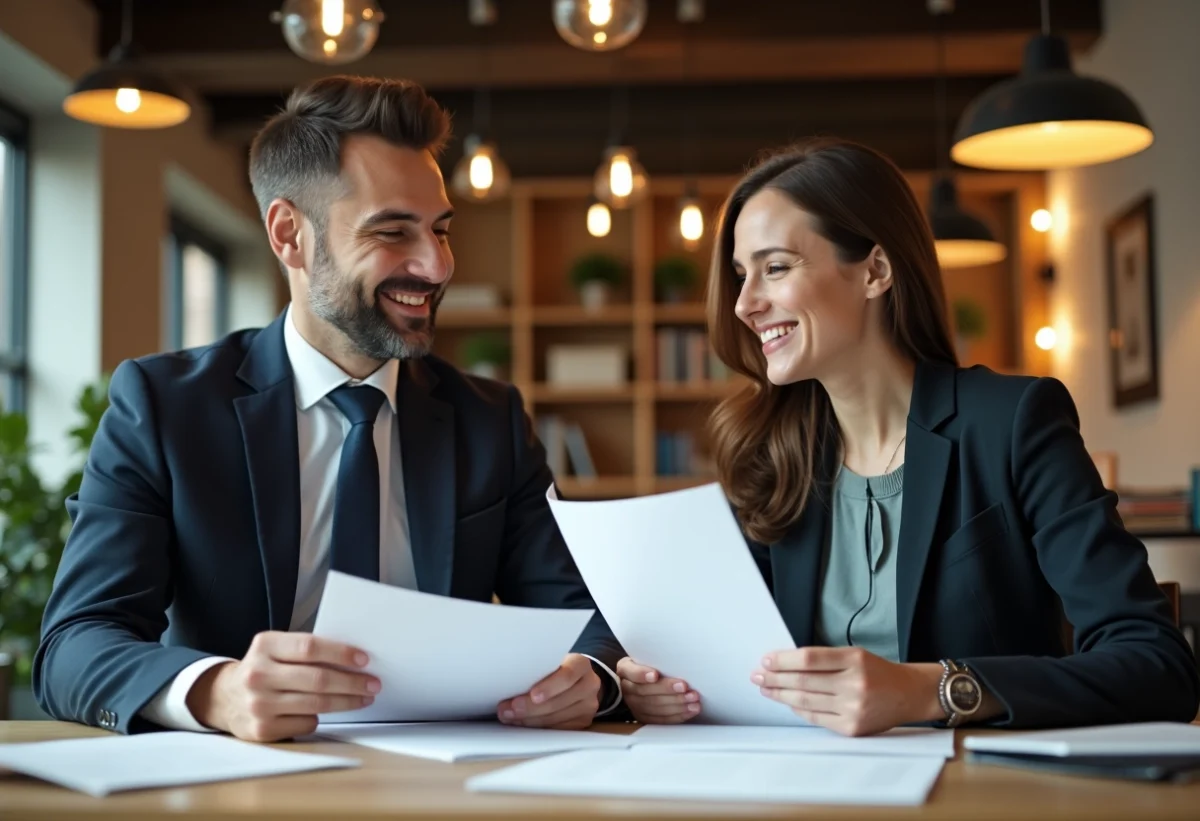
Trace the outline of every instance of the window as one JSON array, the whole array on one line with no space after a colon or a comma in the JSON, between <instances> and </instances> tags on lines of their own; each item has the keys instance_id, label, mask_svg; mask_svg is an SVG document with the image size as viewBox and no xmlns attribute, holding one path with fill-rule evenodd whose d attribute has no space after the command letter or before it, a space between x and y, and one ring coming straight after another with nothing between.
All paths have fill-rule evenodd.
<instances>
[{"instance_id":1,"label":"window","mask_svg":"<svg viewBox=\"0 0 1200 821\"><path fill-rule=\"evenodd\" d=\"M27 265L27 164L26 157L28 122L19 114L0 103L0 404L6 410L25 411L25 382L27 370L25 347Z\"/></svg>"},{"instance_id":2,"label":"window","mask_svg":"<svg viewBox=\"0 0 1200 821\"><path fill-rule=\"evenodd\" d=\"M228 332L228 275L226 250L217 242L182 219L173 218L167 244L167 346L172 349L190 348L211 343Z\"/></svg>"}]
</instances>

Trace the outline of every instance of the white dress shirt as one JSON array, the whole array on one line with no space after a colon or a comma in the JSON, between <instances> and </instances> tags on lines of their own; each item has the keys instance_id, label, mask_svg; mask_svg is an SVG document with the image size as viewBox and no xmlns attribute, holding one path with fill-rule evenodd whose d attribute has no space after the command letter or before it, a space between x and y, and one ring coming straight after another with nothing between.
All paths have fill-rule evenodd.
<instances>
[{"instance_id":1,"label":"white dress shirt","mask_svg":"<svg viewBox=\"0 0 1200 821\"><path fill-rule=\"evenodd\" d=\"M381 405L373 430L380 471L381 510L380 521L380 582L400 587L417 590L405 500L396 403L400 360L390 360L361 382L352 378L305 340L296 327L289 307L284 324L284 342L293 372L296 406L301 506L300 539L296 594L290 625L291 631L312 632L329 567L334 506L341 450L351 425L327 395L345 384L373 386L383 392L387 401ZM211 667L234 659L216 656L197 661L185 668L140 711L140 716L169 729L204 731L210 730L195 719L186 705L187 694L198 678ZM620 693L619 678L603 664L597 662L617 682L616 693ZM619 697L604 713L621 703Z\"/></svg>"}]
</instances>

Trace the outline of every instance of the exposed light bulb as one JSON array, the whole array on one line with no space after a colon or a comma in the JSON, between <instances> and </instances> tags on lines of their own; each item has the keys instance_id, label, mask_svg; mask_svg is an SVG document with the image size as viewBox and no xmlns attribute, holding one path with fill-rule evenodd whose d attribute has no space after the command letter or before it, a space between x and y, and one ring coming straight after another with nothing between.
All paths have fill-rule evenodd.
<instances>
[{"instance_id":1,"label":"exposed light bulb","mask_svg":"<svg viewBox=\"0 0 1200 821\"><path fill-rule=\"evenodd\" d=\"M628 157L623 154L617 154L612 159L610 166L610 189L614 197L622 198L627 197L633 192L633 171Z\"/></svg>"},{"instance_id":2,"label":"exposed light bulb","mask_svg":"<svg viewBox=\"0 0 1200 821\"><path fill-rule=\"evenodd\" d=\"M471 186L476 189L485 190L491 187L494 181L494 171L491 157L485 153L478 153L471 158L469 169L469 178Z\"/></svg>"},{"instance_id":3,"label":"exposed light bulb","mask_svg":"<svg viewBox=\"0 0 1200 821\"><path fill-rule=\"evenodd\" d=\"M1053 226L1053 216L1049 210L1042 208L1036 210L1032 213L1030 221L1033 229L1042 233L1048 232Z\"/></svg>"},{"instance_id":4,"label":"exposed light bulb","mask_svg":"<svg viewBox=\"0 0 1200 821\"><path fill-rule=\"evenodd\" d=\"M605 237L611 232L611 211L603 202L593 202L587 212L586 222L589 234L594 237Z\"/></svg>"},{"instance_id":5,"label":"exposed light bulb","mask_svg":"<svg viewBox=\"0 0 1200 821\"><path fill-rule=\"evenodd\" d=\"M141 106L141 95L138 89L132 88L119 88L116 93L115 98L115 104L118 109L125 114L131 114L137 111Z\"/></svg>"},{"instance_id":6,"label":"exposed light bulb","mask_svg":"<svg viewBox=\"0 0 1200 821\"><path fill-rule=\"evenodd\" d=\"M704 231L704 221L703 212L697 204L692 202L685 205L680 212L680 235L686 242L697 242L702 238Z\"/></svg>"},{"instance_id":7,"label":"exposed light bulb","mask_svg":"<svg viewBox=\"0 0 1200 821\"><path fill-rule=\"evenodd\" d=\"M1044 326L1035 333L1035 343L1037 347L1043 350L1048 351L1054 348L1057 342L1057 331L1051 326Z\"/></svg>"},{"instance_id":8,"label":"exposed light bulb","mask_svg":"<svg viewBox=\"0 0 1200 821\"><path fill-rule=\"evenodd\" d=\"M612 0L589 0L588 7L588 17L589 21L593 26L600 27L606 26L611 22L613 14Z\"/></svg>"},{"instance_id":9,"label":"exposed light bulb","mask_svg":"<svg viewBox=\"0 0 1200 821\"><path fill-rule=\"evenodd\" d=\"M344 29L344 19L345 13L344 0L321 0L321 27L326 36L332 38L338 37Z\"/></svg>"},{"instance_id":10,"label":"exposed light bulb","mask_svg":"<svg viewBox=\"0 0 1200 821\"><path fill-rule=\"evenodd\" d=\"M326 39L323 45L323 52L328 57L334 57L337 53L337 43L332 39Z\"/></svg>"},{"instance_id":11,"label":"exposed light bulb","mask_svg":"<svg viewBox=\"0 0 1200 821\"><path fill-rule=\"evenodd\" d=\"M607 41L607 33L600 31L602 32L596 32L593 36L593 42L597 45L604 45Z\"/></svg>"}]
</instances>

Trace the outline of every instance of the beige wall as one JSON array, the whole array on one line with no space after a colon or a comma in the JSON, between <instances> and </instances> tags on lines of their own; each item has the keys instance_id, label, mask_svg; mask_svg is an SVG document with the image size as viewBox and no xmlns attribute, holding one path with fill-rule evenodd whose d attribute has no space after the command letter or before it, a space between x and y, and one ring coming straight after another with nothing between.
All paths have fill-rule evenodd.
<instances>
[{"instance_id":1,"label":"beige wall","mask_svg":"<svg viewBox=\"0 0 1200 821\"><path fill-rule=\"evenodd\" d=\"M1118 454L1118 480L1125 486L1186 486L1191 466L1200 466L1200 232L1195 224L1200 212L1200 95L1200 54L1193 39L1200 30L1200 3L1193 0L1107 0L1104 7L1106 33L1077 69L1118 83L1138 102L1156 134L1155 144L1141 154L1110 164L1049 174L1048 193L1056 224L1049 239L1058 276L1051 295L1051 313L1064 341L1054 353L1053 370L1068 386L1079 405L1085 439L1092 450L1112 450ZM1161 399L1117 411L1111 403L1104 224L1148 192L1155 196Z\"/></svg>"},{"instance_id":2,"label":"beige wall","mask_svg":"<svg viewBox=\"0 0 1200 821\"><path fill-rule=\"evenodd\" d=\"M81 386L126 359L163 349L163 239L171 212L183 213L231 250L231 320L235 328L267 323L277 313L277 270L264 238L246 178L245 158L239 150L210 140L206 109L195 103L190 121L169 130L138 132L96 128L66 118L60 105L73 80L95 65L96 12L87 0L0 0L0 97L31 117L29 360L31 435L46 448L42 468L54 474L71 466L61 435L74 422L73 401Z\"/></svg>"}]
</instances>

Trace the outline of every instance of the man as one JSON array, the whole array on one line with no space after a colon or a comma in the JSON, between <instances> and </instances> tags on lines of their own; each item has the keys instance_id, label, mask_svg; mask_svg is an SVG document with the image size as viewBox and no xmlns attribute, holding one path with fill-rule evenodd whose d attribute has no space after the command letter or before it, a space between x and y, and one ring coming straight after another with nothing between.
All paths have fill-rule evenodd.
<instances>
[{"instance_id":1,"label":"man","mask_svg":"<svg viewBox=\"0 0 1200 821\"><path fill-rule=\"evenodd\" d=\"M448 117L420 87L408 82L333 76L293 94L285 109L262 129L251 150L250 175L270 243L288 278L292 304L264 330L237 332L206 348L122 362L111 380L111 402L92 447L80 492L67 503L74 524L46 613L33 671L38 702L50 715L129 733L160 728L225 731L247 740L272 741L312 732L318 715L369 705L382 683L361 671L368 658L359 650L310 635L329 568L429 593L527 606L589 608L594 606L554 523L544 495L552 479L515 388L467 376L430 354L436 309L454 270L448 239L452 212L436 161L449 133ZM611 672L622 652L598 612L562 665L526 693L496 706L500 721L538 727L581 728L620 701L619 686ZM394 630L421 630L421 625L394 624Z\"/></svg>"}]
</instances>

